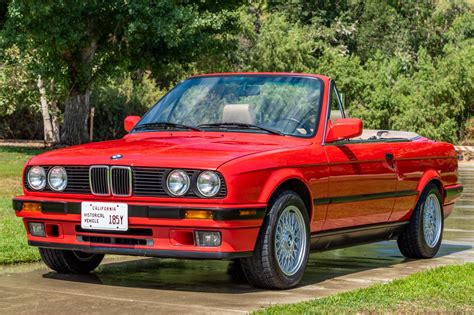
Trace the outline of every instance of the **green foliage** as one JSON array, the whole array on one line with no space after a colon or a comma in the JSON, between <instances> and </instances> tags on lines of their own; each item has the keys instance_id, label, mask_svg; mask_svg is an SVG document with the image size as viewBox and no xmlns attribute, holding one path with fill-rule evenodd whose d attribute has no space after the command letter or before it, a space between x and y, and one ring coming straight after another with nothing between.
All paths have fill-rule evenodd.
<instances>
[{"instance_id":1,"label":"green foliage","mask_svg":"<svg viewBox=\"0 0 474 315\"><path fill-rule=\"evenodd\" d=\"M315 60L312 53L316 47L316 43L311 39L311 34L307 29L296 24L289 23L285 16L279 13L276 13L269 16L263 21L252 50L249 56L249 63L253 69L261 71L283 71L308 72L314 64Z\"/></svg>"},{"instance_id":2,"label":"green foliage","mask_svg":"<svg viewBox=\"0 0 474 315\"><path fill-rule=\"evenodd\" d=\"M34 79L28 69L29 64L32 59L27 56L21 56L18 47L14 46L5 50L0 54L3 58L4 63L0 61L0 138L35 139L41 139L43 131L42 126L33 122L41 120L39 101L39 96L36 88Z\"/></svg>"},{"instance_id":3,"label":"green foliage","mask_svg":"<svg viewBox=\"0 0 474 315\"><path fill-rule=\"evenodd\" d=\"M16 217L12 207L12 198L22 192L21 182L23 166L26 161L31 157L42 152L42 150L33 149L11 148L0 148L0 183L0 265L27 262L39 261L40 257L36 248L30 247L27 243L25 229L22 220Z\"/></svg>"},{"instance_id":4,"label":"green foliage","mask_svg":"<svg viewBox=\"0 0 474 315\"><path fill-rule=\"evenodd\" d=\"M96 139L109 139L123 134L121 120L125 114L140 114L155 102L158 95L191 74L230 71L279 71L321 73L335 79L351 115L363 118L366 128L411 130L437 140L458 141L465 136L466 121L474 115L473 82L474 8L466 1L396 1L358 0L274 2L269 0L254 2L228 1L224 2L202 1L175 2L166 0L150 3L146 1L59 1L44 3L19 0L0 5L0 43L5 49L1 50L0 75L0 136L38 137L41 132L39 116L39 96L34 84L39 73L47 80L55 78L55 91L49 91L51 98L57 100L61 111L71 89L92 88L92 106L96 107ZM12 124L23 114L31 128L22 127L23 132L13 132ZM122 73L149 73L147 80L132 78ZM95 51L90 57L87 51Z\"/></svg>"},{"instance_id":5,"label":"green foliage","mask_svg":"<svg viewBox=\"0 0 474 315\"><path fill-rule=\"evenodd\" d=\"M164 91L156 87L156 82L150 78L147 72L137 80L133 80L129 74L103 82L98 86L94 88L91 97L91 106L95 108L94 139L105 140L112 139L116 139L126 134L123 125L124 118L129 115L143 115L160 97L164 95Z\"/></svg>"}]
</instances>

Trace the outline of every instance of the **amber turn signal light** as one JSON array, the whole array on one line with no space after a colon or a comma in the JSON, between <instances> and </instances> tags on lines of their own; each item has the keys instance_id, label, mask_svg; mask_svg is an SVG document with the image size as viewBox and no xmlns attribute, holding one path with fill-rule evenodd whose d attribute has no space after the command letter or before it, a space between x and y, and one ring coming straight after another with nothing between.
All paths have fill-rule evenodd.
<instances>
[{"instance_id":1,"label":"amber turn signal light","mask_svg":"<svg viewBox=\"0 0 474 315\"><path fill-rule=\"evenodd\" d=\"M28 202L24 202L22 207L22 211L29 212L41 212L42 208L40 203Z\"/></svg>"},{"instance_id":2,"label":"amber turn signal light","mask_svg":"<svg viewBox=\"0 0 474 315\"><path fill-rule=\"evenodd\" d=\"M212 219L213 217L213 212L208 210L186 210L185 213L185 218L188 219Z\"/></svg>"},{"instance_id":3,"label":"amber turn signal light","mask_svg":"<svg viewBox=\"0 0 474 315\"><path fill-rule=\"evenodd\" d=\"M257 213L257 211L255 210L240 210L239 213L240 216L255 216Z\"/></svg>"}]
</instances>

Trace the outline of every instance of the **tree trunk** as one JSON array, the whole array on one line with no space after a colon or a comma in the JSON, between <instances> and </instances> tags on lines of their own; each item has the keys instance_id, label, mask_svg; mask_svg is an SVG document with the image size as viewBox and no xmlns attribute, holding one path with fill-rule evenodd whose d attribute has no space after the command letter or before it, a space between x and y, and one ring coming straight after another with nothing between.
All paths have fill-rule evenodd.
<instances>
[{"instance_id":1,"label":"tree trunk","mask_svg":"<svg viewBox=\"0 0 474 315\"><path fill-rule=\"evenodd\" d=\"M59 135L57 125L57 120L56 113L53 114L47 99L46 94L46 90L44 86L44 81L39 74L37 82L37 86L40 94L40 101L43 120L44 130L44 140L47 145L52 145L59 142Z\"/></svg>"},{"instance_id":2,"label":"tree trunk","mask_svg":"<svg viewBox=\"0 0 474 315\"><path fill-rule=\"evenodd\" d=\"M73 145L85 143L89 141L88 130L88 122L90 107L90 88L92 77L93 61L97 47L97 42L94 38L87 46L80 50L80 56L79 61L73 57L77 54L66 53L64 57L69 66L69 70L71 79L71 89L68 97L65 103L64 120L61 132L61 143L67 145Z\"/></svg>"},{"instance_id":3,"label":"tree trunk","mask_svg":"<svg viewBox=\"0 0 474 315\"><path fill-rule=\"evenodd\" d=\"M53 132L53 136L55 140L55 144L60 142L59 118L60 112L60 111L57 105L57 99L55 98L54 97L50 104L50 112L52 128ZM54 79L51 79L50 83L50 87L51 95L54 95L55 89L55 84Z\"/></svg>"},{"instance_id":4,"label":"tree trunk","mask_svg":"<svg viewBox=\"0 0 474 315\"><path fill-rule=\"evenodd\" d=\"M74 90L72 91L65 103L64 121L61 136L61 143L67 145L74 145L88 142L88 122L90 106L90 90L88 89L84 92Z\"/></svg>"}]
</instances>

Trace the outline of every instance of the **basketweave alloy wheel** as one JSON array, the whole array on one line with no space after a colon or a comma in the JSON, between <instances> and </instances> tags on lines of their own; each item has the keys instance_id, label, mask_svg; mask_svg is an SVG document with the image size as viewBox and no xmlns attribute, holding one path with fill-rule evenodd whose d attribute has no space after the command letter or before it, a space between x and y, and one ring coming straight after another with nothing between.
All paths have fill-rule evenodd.
<instances>
[{"instance_id":1,"label":"basketweave alloy wheel","mask_svg":"<svg viewBox=\"0 0 474 315\"><path fill-rule=\"evenodd\" d=\"M271 289L287 289L296 286L301 280L304 274L309 256L310 236L308 214L304 203L299 195L292 191L281 191L273 198L269 205L269 210L264 220L255 248L253 256L248 258L241 258L242 268L248 281L254 286Z\"/></svg>"},{"instance_id":2,"label":"basketweave alloy wheel","mask_svg":"<svg viewBox=\"0 0 474 315\"><path fill-rule=\"evenodd\" d=\"M437 197L434 193L428 195L423 205L423 233L426 243L430 248L434 248L437 244L441 236L442 222L442 216L440 202Z\"/></svg>"},{"instance_id":3,"label":"basketweave alloy wheel","mask_svg":"<svg viewBox=\"0 0 474 315\"><path fill-rule=\"evenodd\" d=\"M306 251L306 226L302 215L299 209L292 205L290 205L283 210L278 220L276 228L274 246L274 250L276 254L276 258L281 271L288 276L292 276L300 269L304 259L304 255Z\"/></svg>"},{"instance_id":4,"label":"basketweave alloy wheel","mask_svg":"<svg viewBox=\"0 0 474 315\"><path fill-rule=\"evenodd\" d=\"M406 229L402 232L397 241L399 249L403 255L409 258L430 258L436 255L441 245L444 223L444 219L441 195L438 188L435 184L430 183L425 188L417 204L409 224Z\"/></svg>"},{"instance_id":5,"label":"basketweave alloy wheel","mask_svg":"<svg viewBox=\"0 0 474 315\"><path fill-rule=\"evenodd\" d=\"M104 256L103 254L94 254L77 251L64 250L44 248L39 248L39 252L44 263L51 269L61 273L86 274L95 269L101 262Z\"/></svg>"}]
</instances>

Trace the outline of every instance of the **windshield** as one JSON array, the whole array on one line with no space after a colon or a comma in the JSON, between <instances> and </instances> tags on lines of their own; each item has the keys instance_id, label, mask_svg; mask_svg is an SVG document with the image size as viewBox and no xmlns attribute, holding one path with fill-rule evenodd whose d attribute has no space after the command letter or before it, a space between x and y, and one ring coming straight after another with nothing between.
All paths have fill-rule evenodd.
<instances>
[{"instance_id":1,"label":"windshield","mask_svg":"<svg viewBox=\"0 0 474 315\"><path fill-rule=\"evenodd\" d=\"M133 130L136 132L165 129L203 131L221 131L267 133L308 137L313 135L316 129L321 105L322 89L322 81L314 78L290 76L254 75L230 75L224 76L197 77L186 80L177 86L158 102L143 118Z\"/></svg>"}]
</instances>

